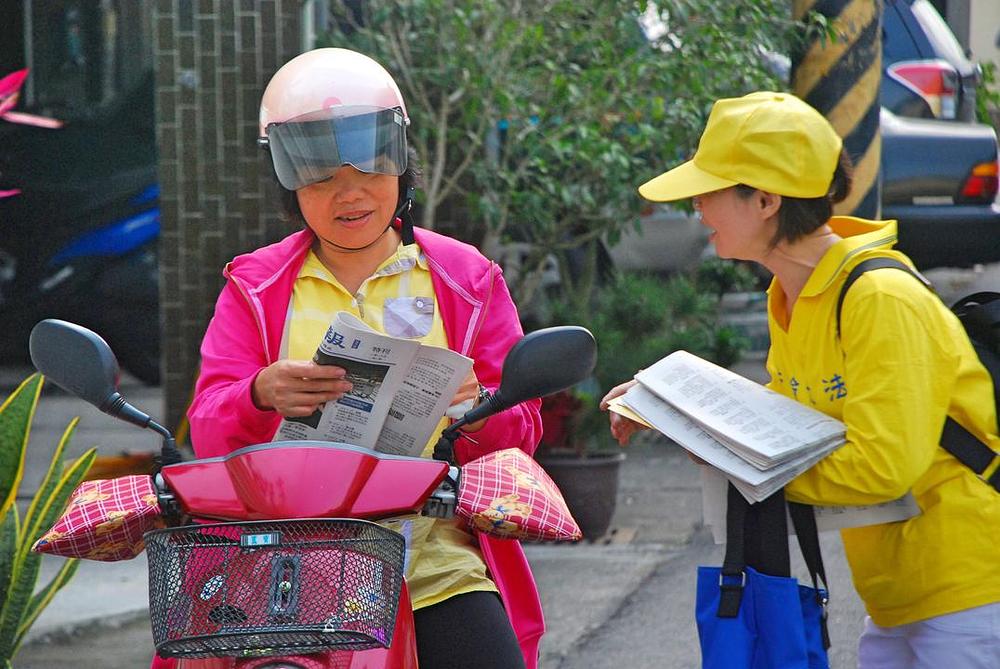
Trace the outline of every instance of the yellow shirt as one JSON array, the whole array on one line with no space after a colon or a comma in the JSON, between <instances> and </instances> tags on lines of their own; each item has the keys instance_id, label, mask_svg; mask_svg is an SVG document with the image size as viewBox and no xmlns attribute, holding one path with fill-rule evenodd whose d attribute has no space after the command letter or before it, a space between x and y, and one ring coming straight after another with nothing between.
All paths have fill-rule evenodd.
<instances>
[{"instance_id":1,"label":"yellow shirt","mask_svg":"<svg viewBox=\"0 0 1000 669\"><path fill-rule=\"evenodd\" d=\"M447 347L447 338L434 295L430 272L418 245L400 245L396 253L381 264L372 276L365 280L354 295L350 295L311 250L295 282L282 350L291 359L311 359L328 327L334 314L342 310L352 313L377 330L391 335L417 339L422 343ZM393 529L401 529L408 538L408 554L407 582L414 610L432 605L456 595L474 591L496 591L496 587L486 574L486 567L473 536L456 520L437 520L421 517L408 517L402 529L397 522L392 524ZM443 419L424 449L422 457L430 457L438 434L448 423Z\"/></svg>"},{"instance_id":2,"label":"yellow shirt","mask_svg":"<svg viewBox=\"0 0 1000 669\"><path fill-rule=\"evenodd\" d=\"M775 279L769 290L769 324L771 343L767 364L772 389L845 421L847 443L785 487L788 500L814 504L859 505L888 501L912 491L922 514L905 521L842 530L842 535L855 586L875 623L891 627L1000 600L1000 495L937 444L946 413L1000 452L991 379L966 339L959 320L911 275L889 269L865 273L849 290L842 309L842 343L835 338L835 307L848 270L866 257L889 255L908 262L905 256L889 249L896 239L895 223L835 217L830 224L844 238L828 251L813 272L795 304L790 322L786 318L784 294Z\"/></svg>"}]
</instances>

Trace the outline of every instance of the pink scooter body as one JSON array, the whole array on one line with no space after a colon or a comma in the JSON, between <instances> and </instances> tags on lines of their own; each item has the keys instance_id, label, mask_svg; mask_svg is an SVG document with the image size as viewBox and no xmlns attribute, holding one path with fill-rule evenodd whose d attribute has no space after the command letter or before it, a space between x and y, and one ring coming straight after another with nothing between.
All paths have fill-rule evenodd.
<instances>
[{"instance_id":1,"label":"pink scooter body","mask_svg":"<svg viewBox=\"0 0 1000 669\"><path fill-rule=\"evenodd\" d=\"M374 519L419 511L428 497L448 473L448 463L429 459L389 455L342 443L307 441L287 441L244 447L224 456L179 463L162 468L164 479L186 513L197 518L239 521L314 518L337 518Z\"/></svg>"},{"instance_id":2,"label":"pink scooter body","mask_svg":"<svg viewBox=\"0 0 1000 669\"><path fill-rule=\"evenodd\" d=\"M377 519L418 511L448 473L448 463L434 460L382 454L351 445L326 442L294 441L248 446L221 457L184 462L164 467L161 474L185 513L197 518L230 521L323 518ZM304 669L417 669L416 646L411 602L404 580L391 647L387 649L348 651L283 658L234 658L188 659L177 661L176 669L262 669L266 667L300 667ZM153 667L169 667L172 663L158 658Z\"/></svg>"}]
</instances>

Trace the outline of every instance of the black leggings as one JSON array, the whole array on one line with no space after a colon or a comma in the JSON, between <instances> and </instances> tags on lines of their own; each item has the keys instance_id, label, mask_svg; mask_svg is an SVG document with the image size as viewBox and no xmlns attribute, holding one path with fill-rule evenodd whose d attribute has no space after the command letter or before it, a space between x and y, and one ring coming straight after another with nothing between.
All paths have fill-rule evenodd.
<instances>
[{"instance_id":1,"label":"black leggings","mask_svg":"<svg viewBox=\"0 0 1000 669\"><path fill-rule=\"evenodd\" d=\"M419 665L423 669L525 669L524 659L508 617L499 597L495 592L473 592L452 597L438 604L422 608L414 612Z\"/></svg>"}]
</instances>

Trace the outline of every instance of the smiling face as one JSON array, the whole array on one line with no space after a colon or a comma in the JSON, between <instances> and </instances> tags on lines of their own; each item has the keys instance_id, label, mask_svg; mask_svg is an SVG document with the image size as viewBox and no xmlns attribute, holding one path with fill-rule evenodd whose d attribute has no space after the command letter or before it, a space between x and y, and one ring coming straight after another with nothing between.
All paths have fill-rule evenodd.
<instances>
[{"instance_id":1,"label":"smiling face","mask_svg":"<svg viewBox=\"0 0 1000 669\"><path fill-rule=\"evenodd\" d=\"M770 200L777 197L780 207L780 197L757 191L746 197L738 192L735 186L694 197L692 201L701 223L713 231L709 238L714 245L718 256L724 258L760 261L768 254L777 223L776 210Z\"/></svg>"},{"instance_id":2,"label":"smiling face","mask_svg":"<svg viewBox=\"0 0 1000 669\"><path fill-rule=\"evenodd\" d=\"M399 177L380 174L363 173L353 167L345 165L337 169L330 179L298 189L296 194L302 214L308 226L320 238L341 247L360 248L372 243L384 233L390 222L397 205L399 189Z\"/></svg>"}]
</instances>

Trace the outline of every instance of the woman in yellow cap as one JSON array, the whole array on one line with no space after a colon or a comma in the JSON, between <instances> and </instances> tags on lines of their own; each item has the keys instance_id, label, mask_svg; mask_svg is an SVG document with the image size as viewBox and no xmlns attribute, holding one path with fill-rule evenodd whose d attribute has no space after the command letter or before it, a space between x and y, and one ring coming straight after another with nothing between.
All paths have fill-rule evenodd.
<instances>
[{"instance_id":1,"label":"woman in yellow cap","mask_svg":"<svg viewBox=\"0 0 1000 669\"><path fill-rule=\"evenodd\" d=\"M896 240L896 223L832 215L832 206L847 196L851 185L849 161L833 128L817 111L791 94L763 92L715 102L694 158L640 186L639 193L652 201L691 199L720 257L757 261L774 275L768 293L770 388L845 422L846 443L785 488L787 500L815 505L863 505L890 501L912 492L922 513L904 521L841 530L854 582L869 614L859 644L859 667L866 669L922 668L983 669L1000 666L1000 493L939 445L946 417L952 418L996 453L1000 448L992 383L957 318L922 284L902 270L871 271L861 275L846 294L837 335L838 295L853 267L871 257L891 257L913 266L905 255L891 248ZM611 431L623 445L640 426L612 412ZM601 406L631 387L630 381L611 390Z\"/></svg>"}]
</instances>

